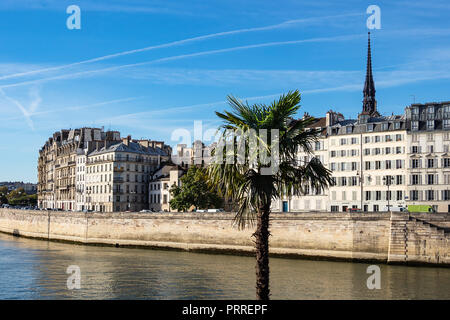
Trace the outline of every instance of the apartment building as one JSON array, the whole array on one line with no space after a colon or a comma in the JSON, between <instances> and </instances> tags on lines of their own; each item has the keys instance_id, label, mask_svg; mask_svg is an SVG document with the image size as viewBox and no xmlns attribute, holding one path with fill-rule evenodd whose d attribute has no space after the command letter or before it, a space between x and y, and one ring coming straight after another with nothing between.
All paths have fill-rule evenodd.
<instances>
[{"instance_id":1,"label":"apartment building","mask_svg":"<svg viewBox=\"0 0 450 320\"><path fill-rule=\"evenodd\" d=\"M171 187L175 185L177 186L181 186L180 178L186 173L186 169L178 165L168 165L163 166L151 174L151 179L149 185L149 209L156 211L165 211L169 212L172 211L170 207L171 194L170 191Z\"/></svg>"},{"instance_id":2,"label":"apartment building","mask_svg":"<svg viewBox=\"0 0 450 320\"><path fill-rule=\"evenodd\" d=\"M159 167L161 163L169 160L169 155L168 150L163 150L163 144L158 145L152 141L146 140L132 140L130 135L126 138L122 138L122 142L105 146L89 154L86 165L86 190L88 210L104 212L137 211L144 209L148 209L148 185L150 178L150 174Z\"/></svg>"},{"instance_id":3,"label":"apartment building","mask_svg":"<svg viewBox=\"0 0 450 320\"><path fill-rule=\"evenodd\" d=\"M408 122L407 151L408 176L407 191L407 204L421 204L432 205L435 210L442 212L450 212L450 155L449 151L450 141L450 101L438 103L434 102L422 104L413 104L407 107L405 111Z\"/></svg>"},{"instance_id":4,"label":"apartment building","mask_svg":"<svg viewBox=\"0 0 450 320\"><path fill-rule=\"evenodd\" d=\"M366 211L386 211L388 206L405 207L406 183L406 122L404 116L372 117L365 117L363 113L358 120L346 120L333 123L328 127L329 153L329 168L333 173L334 186L330 187L329 211L345 211L349 208L356 208Z\"/></svg>"},{"instance_id":5,"label":"apartment building","mask_svg":"<svg viewBox=\"0 0 450 320\"><path fill-rule=\"evenodd\" d=\"M312 185L304 186L304 191L301 196L295 196L291 198L284 197L276 201L273 201L271 207L274 212L304 211L310 212L313 211L327 211L329 194L328 196L329 189L314 189ZM320 135L318 141L311 147L315 154L310 155L301 150L298 151L297 161L300 163L306 163L310 161L312 157L316 157L327 167L329 166L328 161L328 146L329 140L327 139L326 128L327 118L324 117L316 119L313 123L308 126L306 130L316 130L320 131ZM304 118L310 117L309 114L305 113Z\"/></svg>"},{"instance_id":6,"label":"apartment building","mask_svg":"<svg viewBox=\"0 0 450 320\"><path fill-rule=\"evenodd\" d=\"M46 142L39 152L38 165L38 206L42 208L72 210L76 210L76 188L77 170L76 166L78 153L85 149L89 150L93 150L94 146L104 143L107 134L100 128L81 128L79 129L63 130L55 132Z\"/></svg>"},{"instance_id":7,"label":"apartment building","mask_svg":"<svg viewBox=\"0 0 450 320\"><path fill-rule=\"evenodd\" d=\"M161 141L143 140L133 140L130 136L121 139L118 131L104 131L98 128L82 128L71 130L62 130L54 134L41 149L38 164L38 206L42 208L58 209L74 211L90 210L103 212L136 211L148 208L148 185L151 173L163 163L169 161L171 149Z\"/></svg>"}]
</instances>

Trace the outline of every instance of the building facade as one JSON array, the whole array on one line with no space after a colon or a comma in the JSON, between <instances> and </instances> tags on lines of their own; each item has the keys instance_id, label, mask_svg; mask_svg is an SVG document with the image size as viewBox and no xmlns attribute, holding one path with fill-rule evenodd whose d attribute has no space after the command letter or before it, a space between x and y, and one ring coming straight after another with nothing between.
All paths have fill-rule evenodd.
<instances>
[{"instance_id":1,"label":"building facade","mask_svg":"<svg viewBox=\"0 0 450 320\"><path fill-rule=\"evenodd\" d=\"M104 212L137 211L148 208L148 185L151 173L159 167L161 163L169 161L171 149L161 141L143 140L133 140L130 136L121 139L119 131L104 131L98 128L82 128L71 130L62 130L54 134L46 143L40 151L38 162L38 204L40 208L76 211L82 211L86 210Z\"/></svg>"},{"instance_id":2,"label":"building facade","mask_svg":"<svg viewBox=\"0 0 450 320\"><path fill-rule=\"evenodd\" d=\"M407 203L416 205L432 205L436 211L443 212L450 212L450 155L449 151L450 141L450 101L438 103L434 102L422 104L413 104L406 108L405 114L408 121L407 158L408 171L407 192Z\"/></svg>"},{"instance_id":3,"label":"building facade","mask_svg":"<svg viewBox=\"0 0 450 320\"><path fill-rule=\"evenodd\" d=\"M149 209L153 211L164 211L168 212L173 211L170 207L171 194L170 190L174 185L181 186L181 182L180 178L186 173L186 169L178 165L173 165L169 164L163 166L157 170L151 175L151 179L149 185Z\"/></svg>"},{"instance_id":4,"label":"building facade","mask_svg":"<svg viewBox=\"0 0 450 320\"><path fill-rule=\"evenodd\" d=\"M305 191L302 196L282 199L273 203L272 207L273 211L346 211L350 209L365 211L385 211L396 208L405 208L410 204L431 205L437 211L450 213L450 155L449 151L450 141L450 102L414 104L405 108L405 114L399 115L381 116L377 109L376 91L372 73L372 59L369 33L366 76L364 85L362 110L356 119L345 119L343 115L330 110L324 118L318 118L309 129L321 129L321 134L318 142L312 147L314 154L310 155L300 151L298 156L300 161L307 161L316 156L332 173L334 184L324 191L314 190L309 186L304 187Z\"/></svg>"}]
</instances>

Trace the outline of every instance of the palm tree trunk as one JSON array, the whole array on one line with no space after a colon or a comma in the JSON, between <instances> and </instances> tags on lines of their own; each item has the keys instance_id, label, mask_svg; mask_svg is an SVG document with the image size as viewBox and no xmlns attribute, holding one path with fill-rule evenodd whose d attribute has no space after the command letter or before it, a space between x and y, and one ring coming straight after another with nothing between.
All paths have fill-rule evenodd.
<instances>
[{"instance_id":1,"label":"palm tree trunk","mask_svg":"<svg viewBox=\"0 0 450 320\"><path fill-rule=\"evenodd\" d=\"M255 240L256 250L256 298L259 300L269 300L269 295L270 293L269 286L269 221L270 205L266 205L259 208L257 216L257 225L256 230L254 234L256 241Z\"/></svg>"}]
</instances>

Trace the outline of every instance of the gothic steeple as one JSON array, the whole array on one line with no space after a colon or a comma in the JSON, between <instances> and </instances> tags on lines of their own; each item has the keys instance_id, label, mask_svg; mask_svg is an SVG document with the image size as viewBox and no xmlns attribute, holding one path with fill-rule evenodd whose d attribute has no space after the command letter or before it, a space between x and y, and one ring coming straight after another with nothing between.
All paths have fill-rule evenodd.
<instances>
[{"instance_id":1,"label":"gothic steeple","mask_svg":"<svg viewBox=\"0 0 450 320\"><path fill-rule=\"evenodd\" d=\"M363 102L363 113L372 116L380 116L376 109L377 103L375 97L375 91L376 93L372 72L371 50L370 35L370 31L368 34L368 47L367 62L367 66L365 82L363 93L364 97Z\"/></svg>"}]
</instances>

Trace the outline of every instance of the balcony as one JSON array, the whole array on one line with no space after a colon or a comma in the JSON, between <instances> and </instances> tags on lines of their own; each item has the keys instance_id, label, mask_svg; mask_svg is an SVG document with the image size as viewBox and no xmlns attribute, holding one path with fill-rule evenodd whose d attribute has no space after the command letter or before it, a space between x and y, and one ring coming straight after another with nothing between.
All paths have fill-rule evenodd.
<instances>
[{"instance_id":1,"label":"balcony","mask_svg":"<svg viewBox=\"0 0 450 320\"><path fill-rule=\"evenodd\" d=\"M122 183L124 182L124 178L122 177L114 177L113 180L114 183Z\"/></svg>"},{"instance_id":2,"label":"balcony","mask_svg":"<svg viewBox=\"0 0 450 320\"><path fill-rule=\"evenodd\" d=\"M123 172L124 171L124 167L116 167L115 165L114 170L114 172Z\"/></svg>"}]
</instances>

